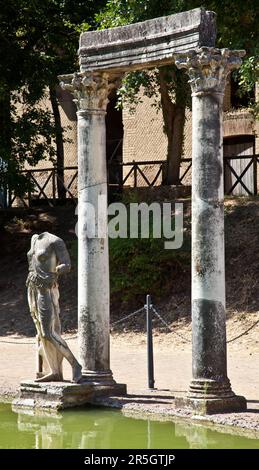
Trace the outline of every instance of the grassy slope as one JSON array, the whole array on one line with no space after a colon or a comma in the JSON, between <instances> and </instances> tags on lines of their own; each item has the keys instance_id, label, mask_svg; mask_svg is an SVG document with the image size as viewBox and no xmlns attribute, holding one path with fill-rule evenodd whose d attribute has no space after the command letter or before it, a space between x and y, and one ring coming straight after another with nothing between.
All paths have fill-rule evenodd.
<instances>
[{"instance_id":1,"label":"grassy slope","mask_svg":"<svg viewBox=\"0 0 259 470\"><path fill-rule=\"evenodd\" d=\"M111 295L111 312L113 320L128 312L143 305L147 293L151 294L154 302L160 309L166 319L170 322L180 317L190 318L190 201L186 200L184 204L185 212L185 242L180 250L164 250L162 240L152 239L116 239L110 241ZM33 335L34 329L27 307L25 283L27 268L26 252L29 248L31 234L47 230L64 238L70 251L73 263L72 273L61 282L61 301L63 326L65 331L73 330L76 326L77 277L76 272L76 240L74 229L76 221L73 208L47 209L1 213L0 236L1 263L0 268L0 335L15 333ZM226 266L228 314L242 315L246 312L254 312L259 310L259 199L241 199L226 200L225 208L226 232ZM134 318L128 325L131 329L138 329L144 326L143 318L137 322Z\"/></svg>"}]
</instances>

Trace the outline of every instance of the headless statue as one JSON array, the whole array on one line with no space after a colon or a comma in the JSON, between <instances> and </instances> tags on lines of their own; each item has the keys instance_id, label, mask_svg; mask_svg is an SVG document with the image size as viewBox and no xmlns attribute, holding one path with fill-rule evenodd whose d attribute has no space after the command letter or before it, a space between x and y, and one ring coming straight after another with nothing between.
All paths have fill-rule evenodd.
<instances>
[{"instance_id":1,"label":"headless statue","mask_svg":"<svg viewBox=\"0 0 259 470\"><path fill-rule=\"evenodd\" d=\"M47 232L37 235L33 235L31 241L31 247L28 253L29 272L26 284L28 289L28 301L31 315L36 326L39 350L38 353L44 368L47 363L50 373L38 373L36 382L59 381L63 381L62 362L65 357L72 367L72 381L78 383L81 378L81 367L65 341L61 336L61 327L59 315L59 296L58 277L70 271L71 265L69 255L63 240L56 236Z\"/></svg>"}]
</instances>

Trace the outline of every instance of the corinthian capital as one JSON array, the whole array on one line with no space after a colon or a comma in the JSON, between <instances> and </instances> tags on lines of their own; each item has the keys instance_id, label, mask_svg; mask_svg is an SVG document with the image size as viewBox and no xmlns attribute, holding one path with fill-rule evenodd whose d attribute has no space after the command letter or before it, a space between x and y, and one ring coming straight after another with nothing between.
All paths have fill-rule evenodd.
<instances>
[{"instance_id":1,"label":"corinthian capital","mask_svg":"<svg viewBox=\"0 0 259 470\"><path fill-rule=\"evenodd\" d=\"M187 72L190 78L189 82L194 95L206 92L224 93L224 91L228 74L234 69L239 68L242 62L241 57L245 55L245 51L239 50L220 49L207 47L202 47L197 49L181 53L175 55L175 63L177 67L187 69Z\"/></svg>"},{"instance_id":2,"label":"corinthian capital","mask_svg":"<svg viewBox=\"0 0 259 470\"><path fill-rule=\"evenodd\" d=\"M75 98L74 100L77 106L78 110L99 111L105 111L108 101L108 73L99 73L78 72L68 75L62 75L58 77L62 88L71 92Z\"/></svg>"}]
</instances>

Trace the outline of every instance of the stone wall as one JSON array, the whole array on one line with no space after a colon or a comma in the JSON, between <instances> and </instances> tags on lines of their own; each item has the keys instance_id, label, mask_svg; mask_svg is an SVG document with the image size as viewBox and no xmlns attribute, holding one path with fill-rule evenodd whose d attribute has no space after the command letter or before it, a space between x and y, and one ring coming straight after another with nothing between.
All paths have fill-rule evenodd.
<instances>
[{"instance_id":1,"label":"stone wall","mask_svg":"<svg viewBox=\"0 0 259 470\"><path fill-rule=\"evenodd\" d=\"M144 95L142 90L139 96L139 102L134 113L130 112L129 108L125 107L123 111L124 138L123 145L123 162L130 162L134 161L138 162L147 160L157 162L155 161L166 160L167 156L167 139L163 129L163 122L162 111L157 107L153 98L149 98ZM191 120L191 112L187 109L186 114L185 132L183 154L183 158L190 158L192 150L192 136L191 131L192 127ZM142 167L148 179L152 179L155 175L158 169L158 165ZM127 180L127 184L133 185L133 176ZM126 175L130 167L124 168L124 176ZM161 184L161 177L156 182L157 185ZM140 183L145 186L144 180L140 178ZM182 171L185 170L186 164L182 164ZM191 181L185 181L187 185Z\"/></svg>"},{"instance_id":2,"label":"stone wall","mask_svg":"<svg viewBox=\"0 0 259 470\"><path fill-rule=\"evenodd\" d=\"M153 161L166 159L167 143L166 135L163 131L163 121L161 109L157 109L155 105L155 100L147 97L140 93L139 98L139 102L134 113L131 113L127 106L123 111L124 138L123 149L124 162L134 161L132 160L139 161L149 160Z\"/></svg>"}]
</instances>

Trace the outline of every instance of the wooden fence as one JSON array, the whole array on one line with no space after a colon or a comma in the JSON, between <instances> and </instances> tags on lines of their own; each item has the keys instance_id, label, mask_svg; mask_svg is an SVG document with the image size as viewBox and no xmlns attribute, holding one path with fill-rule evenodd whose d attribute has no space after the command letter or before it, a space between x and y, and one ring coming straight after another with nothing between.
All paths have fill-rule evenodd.
<instances>
[{"instance_id":1,"label":"wooden fence","mask_svg":"<svg viewBox=\"0 0 259 470\"><path fill-rule=\"evenodd\" d=\"M53 207L59 199L58 190L58 186L63 188L67 199L70 199L75 205L77 202L77 184L78 170L77 166L67 166L62 169L64 180L61 178L57 168L52 168L25 170L23 173L27 176L29 189L23 197L18 199L27 207L43 200ZM160 160L158 161L121 162L113 161L108 165L108 183L111 188L121 189L126 186L137 187L142 186L146 186L150 187L163 184L166 171L166 160ZM259 159L259 155L246 155L238 156L224 157L225 194L230 195L235 193L237 187L242 189L241 194L250 196L257 194L257 175ZM192 158L187 158L182 160L180 179L180 183L184 185L188 182L190 185L191 178ZM18 197L12 194L9 198L9 206L13 206ZM242 161L238 172L236 161Z\"/></svg>"},{"instance_id":2,"label":"wooden fence","mask_svg":"<svg viewBox=\"0 0 259 470\"><path fill-rule=\"evenodd\" d=\"M9 201L9 206L12 206L18 198L27 207L33 205L31 204L44 199L50 206L54 206L59 198L58 193L58 184L60 181L60 186L64 188L66 197L76 203L77 199L77 184L78 170L77 166L69 166L61 169L64 175L64 182L60 175L59 171L55 168L38 169L26 170L23 172L26 176L28 180L28 186L29 188L22 198L14 194L11 195Z\"/></svg>"},{"instance_id":3,"label":"wooden fence","mask_svg":"<svg viewBox=\"0 0 259 470\"><path fill-rule=\"evenodd\" d=\"M161 182L159 183L163 183L165 175L166 165L166 160L159 160L157 161L142 161L124 162L120 163L116 162L112 162L108 167L108 176L111 172L110 170L115 166L121 168L121 180L114 184L108 180L108 183L112 186L117 186L121 188L127 185L135 187L142 186L144 181L146 186L150 187L156 185L160 176ZM152 167L151 175L148 175L147 169Z\"/></svg>"},{"instance_id":4,"label":"wooden fence","mask_svg":"<svg viewBox=\"0 0 259 470\"><path fill-rule=\"evenodd\" d=\"M225 195L241 195L252 196L258 194L258 174L259 154L254 154L252 155L241 155L224 157L224 177ZM180 182L184 185L184 179L190 175L192 164L192 158L187 159L183 159L181 163L186 163L186 168L180 178Z\"/></svg>"}]
</instances>

